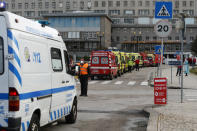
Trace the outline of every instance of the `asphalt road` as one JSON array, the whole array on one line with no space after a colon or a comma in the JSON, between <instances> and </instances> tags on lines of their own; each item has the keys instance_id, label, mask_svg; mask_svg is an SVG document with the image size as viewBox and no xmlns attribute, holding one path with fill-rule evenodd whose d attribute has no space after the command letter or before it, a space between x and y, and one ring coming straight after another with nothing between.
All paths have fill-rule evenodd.
<instances>
[{"instance_id":1,"label":"asphalt road","mask_svg":"<svg viewBox=\"0 0 197 131\"><path fill-rule=\"evenodd\" d=\"M78 97L78 116L76 124L65 124L63 119L51 125L46 126L41 128L42 131L66 131L64 130L73 131L146 131L146 128L148 120L148 115L142 110L146 107L153 105L153 88L148 86L148 81L150 73L155 69L150 67L148 68L144 68L139 71L132 71L132 73L127 73L115 79L111 80L98 80L96 79L92 81L90 79L89 84L88 97ZM78 90L78 96L80 93L80 83L77 84Z\"/></svg>"}]
</instances>

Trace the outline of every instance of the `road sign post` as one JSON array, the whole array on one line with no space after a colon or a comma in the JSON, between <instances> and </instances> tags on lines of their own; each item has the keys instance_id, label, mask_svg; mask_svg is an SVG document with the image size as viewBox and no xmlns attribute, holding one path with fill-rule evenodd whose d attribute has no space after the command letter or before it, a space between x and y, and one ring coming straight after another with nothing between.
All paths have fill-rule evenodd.
<instances>
[{"instance_id":1,"label":"road sign post","mask_svg":"<svg viewBox=\"0 0 197 131\"><path fill-rule=\"evenodd\" d=\"M154 104L167 104L167 79L165 78L154 78Z\"/></svg>"}]
</instances>

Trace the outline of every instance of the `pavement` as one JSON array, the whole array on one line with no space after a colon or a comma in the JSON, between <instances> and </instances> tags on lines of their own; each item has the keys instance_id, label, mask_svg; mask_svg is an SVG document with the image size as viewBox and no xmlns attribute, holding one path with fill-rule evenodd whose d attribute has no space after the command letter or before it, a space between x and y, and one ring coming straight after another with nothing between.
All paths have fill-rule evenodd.
<instances>
[{"instance_id":1,"label":"pavement","mask_svg":"<svg viewBox=\"0 0 197 131\"><path fill-rule=\"evenodd\" d=\"M149 107L145 108L144 110L150 114L147 130L148 131L197 131L197 79L197 75L191 74L191 72L188 76L184 76L183 85L183 103L181 103L181 98L179 99L173 100L173 95L179 95L179 97L181 93L180 86L180 77L176 76L176 72L177 68L175 67L171 68L171 66L164 66L162 72L162 77L167 77L168 79L167 88L168 86L168 103L165 105L156 105ZM177 90L179 93L171 95L169 93L173 90ZM153 71L151 79L155 77L156 72L154 72ZM152 81L150 85L153 85ZM172 73L172 78L171 76Z\"/></svg>"}]
</instances>

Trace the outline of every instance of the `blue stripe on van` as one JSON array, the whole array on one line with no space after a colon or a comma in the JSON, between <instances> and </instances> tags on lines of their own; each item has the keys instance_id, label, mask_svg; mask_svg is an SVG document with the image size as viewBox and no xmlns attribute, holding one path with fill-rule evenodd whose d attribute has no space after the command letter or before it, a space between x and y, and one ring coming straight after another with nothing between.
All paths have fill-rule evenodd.
<instances>
[{"instance_id":1,"label":"blue stripe on van","mask_svg":"<svg viewBox=\"0 0 197 131\"><path fill-rule=\"evenodd\" d=\"M53 121L53 116L51 111L50 114L51 121Z\"/></svg>"},{"instance_id":2,"label":"blue stripe on van","mask_svg":"<svg viewBox=\"0 0 197 131\"><path fill-rule=\"evenodd\" d=\"M62 87L54 89L50 90L52 89L46 90L38 91L26 93L20 94L20 100L23 100L35 97L38 97L48 95L57 93L66 91L73 90L74 88L74 86L65 86L67 87ZM2 99L4 100L8 100L8 93L0 93L0 97L1 101Z\"/></svg>"},{"instance_id":3,"label":"blue stripe on van","mask_svg":"<svg viewBox=\"0 0 197 131\"><path fill-rule=\"evenodd\" d=\"M31 122L27 121L27 130L29 127L30 123Z\"/></svg>"},{"instance_id":4,"label":"blue stripe on van","mask_svg":"<svg viewBox=\"0 0 197 131\"><path fill-rule=\"evenodd\" d=\"M15 75L19 82L22 87L22 82L21 77L18 71L13 64L9 62L9 70Z\"/></svg>"},{"instance_id":5,"label":"blue stripe on van","mask_svg":"<svg viewBox=\"0 0 197 131\"><path fill-rule=\"evenodd\" d=\"M19 66L20 67L21 67L20 60L18 56L14 50L11 46L8 46L8 52L9 54L13 54L15 59L17 62Z\"/></svg>"},{"instance_id":6,"label":"blue stripe on van","mask_svg":"<svg viewBox=\"0 0 197 131\"><path fill-rule=\"evenodd\" d=\"M25 125L23 121L22 126L22 131L25 131Z\"/></svg>"},{"instance_id":7,"label":"blue stripe on van","mask_svg":"<svg viewBox=\"0 0 197 131\"><path fill-rule=\"evenodd\" d=\"M13 40L19 51L19 47L18 42L14 36L13 35L12 33L8 28L7 32L7 36L12 40Z\"/></svg>"},{"instance_id":8,"label":"blue stripe on van","mask_svg":"<svg viewBox=\"0 0 197 131\"><path fill-rule=\"evenodd\" d=\"M20 100L28 99L34 97L38 97L48 95L57 93L67 91L75 89L74 88L74 86L66 86L64 87L57 88L55 89L51 89L39 91L32 92L20 94Z\"/></svg>"}]
</instances>

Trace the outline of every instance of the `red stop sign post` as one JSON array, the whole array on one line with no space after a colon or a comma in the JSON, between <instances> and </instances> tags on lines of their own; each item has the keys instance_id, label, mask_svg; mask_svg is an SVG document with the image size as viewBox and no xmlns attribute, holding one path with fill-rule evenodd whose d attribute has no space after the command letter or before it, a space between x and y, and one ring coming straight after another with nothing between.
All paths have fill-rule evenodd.
<instances>
[{"instance_id":1,"label":"red stop sign post","mask_svg":"<svg viewBox=\"0 0 197 131\"><path fill-rule=\"evenodd\" d=\"M167 79L165 78L154 78L154 104L167 104Z\"/></svg>"}]
</instances>

